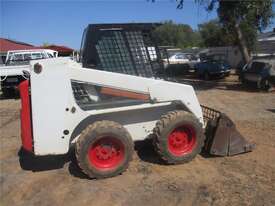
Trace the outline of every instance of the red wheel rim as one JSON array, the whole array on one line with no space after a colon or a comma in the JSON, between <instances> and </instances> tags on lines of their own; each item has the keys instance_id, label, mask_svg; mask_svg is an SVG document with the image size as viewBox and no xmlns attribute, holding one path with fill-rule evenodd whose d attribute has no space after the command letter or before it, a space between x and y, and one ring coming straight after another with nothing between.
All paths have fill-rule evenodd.
<instances>
[{"instance_id":1,"label":"red wheel rim","mask_svg":"<svg viewBox=\"0 0 275 206\"><path fill-rule=\"evenodd\" d=\"M168 139L168 149L171 154L175 156L180 156L188 154L192 152L196 144L196 134L194 129L192 126L188 126L184 125L176 128L169 134Z\"/></svg>"},{"instance_id":2,"label":"red wheel rim","mask_svg":"<svg viewBox=\"0 0 275 206\"><path fill-rule=\"evenodd\" d=\"M124 158L125 153L125 149L124 146L121 141L116 138L112 137L103 137L93 143L89 149L88 154L88 158L90 162L90 164L100 170L111 170L115 168L120 165Z\"/></svg>"}]
</instances>

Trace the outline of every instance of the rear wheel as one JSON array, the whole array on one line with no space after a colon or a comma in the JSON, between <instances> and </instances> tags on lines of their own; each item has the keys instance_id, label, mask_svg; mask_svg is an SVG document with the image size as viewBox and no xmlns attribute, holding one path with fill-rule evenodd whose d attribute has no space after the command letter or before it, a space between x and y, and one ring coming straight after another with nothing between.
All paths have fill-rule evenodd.
<instances>
[{"instance_id":1,"label":"rear wheel","mask_svg":"<svg viewBox=\"0 0 275 206\"><path fill-rule=\"evenodd\" d=\"M154 142L155 148L165 162L169 164L174 164L185 163L191 161L201 150L203 146L204 142L204 135L202 127L200 122L191 113L184 111L172 111L165 115L158 121L154 130L155 135Z\"/></svg>"},{"instance_id":2,"label":"rear wheel","mask_svg":"<svg viewBox=\"0 0 275 206\"><path fill-rule=\"evenodd\" d=\"M99 121L92 124L85 129L81 134L76 144L76 158L79 166L85 174L92 178L103 178L115 176L125 171L128 167L129 163L132 158L133 153L134 149L133 142L128 131L124 127L119 124L115 122L109 121Z\"/></svg>"},{"instance_id":3,"label":"rear wheel","mask_svg":"<svg viewBox=\"0 0 275 206\"><path fill-rule=\"evenodd\" d=\"M267 78L263 79L262 79L260 83L260 88L263 90L268 91L268 92L272 90L274 86Z\"/></svg>"},{"instance_id":4,"label":"rear wheel","mask_svg":"<svg viewBox=\"0 0 275 206\"><path fill-rule=\"evenodd\" d=\"M203 79L208 81L209 79L210 81L210 76L209 72L206 71L203 75Z\"/></svg>"},{"instance_id":5,"label":"rear wheel","mask_svg":"<svg viewBox=\"0 0 275 206\"><path fill-rule=\"evenodd\" d=\"M13 88L2 88L2 93L4 97L11 97L15 95L15 89Z\"/></svg>"}]
</instances>

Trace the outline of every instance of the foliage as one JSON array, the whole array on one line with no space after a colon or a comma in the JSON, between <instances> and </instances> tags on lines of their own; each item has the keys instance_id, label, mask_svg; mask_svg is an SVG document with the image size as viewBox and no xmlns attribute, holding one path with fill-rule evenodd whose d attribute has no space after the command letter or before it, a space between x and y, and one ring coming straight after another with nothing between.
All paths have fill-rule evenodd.
<instances>
[{"instance_id":1,"label":"foliage","mask_svg":"<svg viewBox=\"0 0 275 206\"><path fill-rule=\"evenodd\" d=\"M183 24L176 24L171 21L166 21L160 26L155 30L153 34L158 44L162 45L166 45L180 47L180 48L195 47L201 46L201 42L202 42L199 31L194 31L189 25Z\"/></svg>"},{"instance_id":2,"label":"foliage","mask_svg":"<svg viewBox=\"0 0 275 206\"><path fill-rule=\"evenodd\" d=\"M217 11L219 16L220 21L224 26L229 27L233 26L236 22L240 23L245 23L249 25L253 29L261 31L266 28L271 22L274 16L274 12L272 10L272 3L274 3L274 0L246 0L247 1L239 0L235 0L231 1L225 0L212 0L208 7L209 11L214 9L214 5L218 3L218 7Z\"/></svg>"},{"instance_id":3,"label":"foliage","mask_svg":"<svg viewBox=\"0 0 275 206\"><path fill-rule=\"evenodd\" d=\"M220 21L225 29L229 30L234 31L234 27L239 26L241 33L242 31L244 42L245 40L246 45L250 51L254 48L256 41L257 36L257 32L265 29L271 22L274 16L274 12L272 10L272 6L273 0L244 1L238 0L233 1L221 0L212 0L208 8L209 10L213 10L216 3L218 7L217 10Z\"/></svg>"},{"instance_id":4,"label":"foliage","mask_svg":"<svg viewBox=\"0 0 275 206\"><path fill-rule=\"evenodd\" d=\"M49 46L52 45L47 42L43 42L42 46L45 47Z\"/></svg>"},{"instance_id":5,"label":"foliage","mask_svg":"<svg viewBox=\"0 0 275 206\"><path fill-rule=\"evenodd\" d=\"M189 25L183 24L176 24L171 21L167 21L165 22L155 30L153 34L156 40L159 45L168 46L173 46L181 48L200 47L210 47L225 46L229 46L236 45L237 43L235 35L228 31L224 29L221 23L217 20L211 20L211 21L198 25L198 31L192 29Z\"/></svg>"},{"instance_id":6,"label":"foliage","mask_svg":"<svg viewBox=\"0 0 275 206\"><path fill-rule=\"evenodd\" d=\"M266 29L271 23L274 17L274 13L272 9L272 6L275 2L274 0L195 0L196 3L205 5L207 10L211 11L216 9L218 14L219 20L223 28L225 33L231 32L234 38L239 44L241 40L237 33L237 29L241 32L245 43L249 50L252 50L256 42L257 32ZM184 4L184 0L177 0L178 4L177 8L182 9ZM225 36L225 40L228 36L228 35ZM232 41L235 42L235 40Z\"/></svg>"},{"instance_id":7,"label":"foliage","mask_svg":"<svg viewBox=\"0 0 275 206\"><path fill-rule=\"evenodd\" d=\"M204 46L209 47L225 46L229 46L236 45L236 40L235 35L228 31L224 29L218 20L211 20L211 21L201 24L198 25L200 34L202 38L203 44Z\"/></svg>"},{"instance_id":8,"label":"foliage","mask_svg":"<svg viewBox=\"0 0 275 206\"><path fill-rule=\"evenodd\" d=\"M216 22L210 22L199 26L200 30L200 34L204 41L195 41L199 45L213 46L232 45L239 45L245 62L250 61L250 53L253 49L256 43L257 33L262 31L270 25L275 15L272 8L275 3L275 0L193 0L200 5L204 5L208 11L217 10L220 25ZM182 34L175 29L176 33L170 36L166 35L164 39L158 38L162 41L173 42L174 45L187 46L194 44L194 41L188 42L186 37L180 37ZM178 9L184 9L184 0L176 0ZM183 38L178 41L174 37ZM174 30L170 28L170 32ZM150 0L154 2L157 0ZM190 35L190 32L186 33Z\"/></svg>"}]
</instances>

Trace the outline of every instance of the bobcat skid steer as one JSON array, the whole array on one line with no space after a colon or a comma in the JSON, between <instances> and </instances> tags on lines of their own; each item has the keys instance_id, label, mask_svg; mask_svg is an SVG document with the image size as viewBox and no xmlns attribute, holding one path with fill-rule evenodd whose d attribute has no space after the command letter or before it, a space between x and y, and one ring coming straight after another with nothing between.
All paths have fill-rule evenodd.
<instances>
[{"instance_id":1,"label":"bobcat skid steer","mask_svg":"<svg viewBox=\"0 0 275 206\"><path fill-rule=\"evenodd\" d=\"M152 42L151 31L157 25L149 24L105 24L101 25L89 25L84 32L82 43L80 63L64 58L30 61L30 79L20 83L20 92L22 104L21 113L21 135L23 148L37 156L48 155L66 154L70 147L74 146L76 158L79 166L86 175L92 178L103 178L118 175L126 170L133 154L135 141L152 138L156 151L165 162L169 164L185 163L191 160L203 149L211 154L223 156L233 155L250 151L254 148L237 131L232 121L225 115L212 109L200 105L192 86L164 80L158 47Z\"/></svg>"}]
</instances>

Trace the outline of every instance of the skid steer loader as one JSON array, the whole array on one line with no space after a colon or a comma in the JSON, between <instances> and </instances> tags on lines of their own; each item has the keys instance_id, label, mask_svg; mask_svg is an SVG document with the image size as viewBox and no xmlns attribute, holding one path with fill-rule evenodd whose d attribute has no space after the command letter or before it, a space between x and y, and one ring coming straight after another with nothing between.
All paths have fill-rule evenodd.
<instances>
[{"instance_id":1,"label":"skid steer loader","mask_svg":"<svg viewBox=\"0 0 275 206\"><path fill-rule=\"evenodd\" d=\"M253 150L253 145L248 143L238 132L233 123L226 115L207 107L200 105L192 86L164 80L165 76L162 69L162 62L159 56L159 48L153 43L151 32L156 25L152 24L105 24L101 25L89 25L84 31L81 49L80 63L66 58L61 58L31 61L30 66L30 79L20 83L20 92L22 105L21 112L21 135L23 148L37 156L65 154L74 146L78 165L86 175L92 178L103 178L118 175L126 170L133 154L135 141L153 137L154 147L162 159L169 164L185 163L193 159L202 149L214 155L226 156L247 152Z\"/></svg>"}]
</instances>

